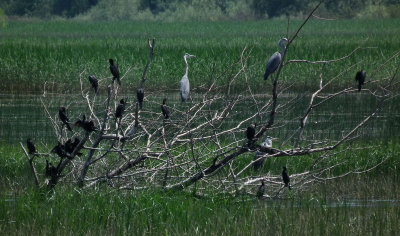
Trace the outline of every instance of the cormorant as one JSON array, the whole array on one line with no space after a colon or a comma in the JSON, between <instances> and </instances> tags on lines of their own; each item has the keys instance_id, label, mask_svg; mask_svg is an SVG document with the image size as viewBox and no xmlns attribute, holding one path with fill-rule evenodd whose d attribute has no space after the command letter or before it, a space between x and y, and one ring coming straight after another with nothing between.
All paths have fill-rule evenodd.
<instances>
[{"instance_id":1,"label":"cormorant","mask_svg":"<svg viewBox=\"0 0 400 236\"><path fill-rule=\"evenodd\" d=\"M261 181L261 184L258 189L257 194L257 196L260 200L263 196L265 191L265 186L263 178Z\"/></svg>"},{"instance_id":2,"label":"cormorant","mask_svg":"<svg viewBox=\"0 0 400 236\"><path fill-rule=\"evenodd\" d=\"M252 124L248 127L246 131L246 135L250 143L252 141L255 135L255 131L256 123L254 123Z\"/></svg>"},{"instance_id":3,"label":"cormorant","mask_svg":"<svg viewBox=\"0 0 400 236\"><path fill-rule=\"evenodd\" d=\"M28 153L31 154L36 154L37 152L33 142L32 142L30 138L27 139L27 143Z\"/></svg>"},{"instance_id":4,"label":"cormorant","mask_svg":"<svg viewBox=\"0 0 400 236\"><path fill-rule=\"evenodd\" d=\"M45 175L49 177L53 177L57 175L57 168L51 163L47 160L46 159L46 164Z\"/></svg>"},{"instance_id":5,"label":"cormorant","mask_svg":"<svg viewBox=\"0 0 400 236\"><path fill-rule=\"evenodd\" d=\"M51 151L51 153L53 153L57 154L60 158L64 158L67 157L65 150L65 146L61 144L62 143L58 141L58 143Z\"/></svg>"},{"instance_id":6,"label":"cormorant","mask_svg":"<svg viewBox=\"0 0 400 236\"><path fill-rule=\"evenodd\" d=\"M65 124L68 130L71 131L72 131L72 130L69 124L69 120L66 113L66 108L64 107L60 107L59 110L59 117L63 124Z\"/></svg>"},{"instance_id":7,"label":"cormorant","mask_svg":"<svg viewBox=\"0 0 400 236\"><path fill-rule=\"evenodd\" d=\"M361 70L357 72L355 78L356 81L358 81L358 90L360 93L363 84L364 84L366 76L366 71L362 70Z\"/></svg>"},{"instance_id":8,"label":"cormorant","mask_svg":"<svg viewBox=\"0 0 400 236\"><path fill-rule=\"evenodd\" d=\"M116 119L119 119L117 118L121 119L122 117L122 115L125 109L125 104L126 104L123 98L122 100L121 98L120 102L121 103L117 106L115 114Z\"/></svg>"},{"instance_id":9,"label":"cormorant","mask_svg":"<svg viewBox=\"0 0 400 236\"><path fill-rule=\"evenodd\" d=\"M98 91L98 79L93 75L89 75L89 81L91 84L95 92L96 95Z\"/></svg>"},{"instance_id":10,"label":"cormorant","mask_svg":"<svg viewBox=\"0 0 400 236\"><path fill-rule=\"evenodd\" d=\"M167 106L166 105L166 100L168 99L164 98L161 106L162 113L165 119L168 119L169 117L169 111Z\"/></svg>"},{"instance_id":11,"label":"cormorant","mask_svg":"<svg viewBox=\"0 0 400 236\"><path fill-rule=\"evenodd\" d=\"M80 140L79 139L75 137L74 141L73 143L71 139L69 139L67 140L64 146L65 146L65 152L69 154L71 154L79 143L80 143ZM83 154L79 152L75 153L79 156L80 156Z\"/></svg>"},{"instance_id":12,"label":"cormorant","mask_svg":"<svg viewBox=\"0 0 400 236\"><path fill-rule=\"evenodd\" d=\"M290 190L291 188L290 183L290 179L288 174L287 173L287 169L284 165L282 168L283 169L282 172L282 178L286 188L287 186Z\"/></svg>"},{"instance_id":13,"label":"cormorant","mask_svg":"<svg viewBox=\"0 0 400 236\"><path fill-rule=\"evenodd\" d=\"M86 121L86 117L84 114L82 117L82 120L78 119L79 120L75 122L75 126L78 126L82 128L86 131L88 132L92 132L97 130L97 127L95 126L93 121L92 120L88 121Z\"/></svg>"},{"instance_id":14,"label":"cormorant","mask_svg":"<svg viewBox=\"0 0 400 236\"><path fill-rule=\"evenodd\" d=\"M137 99L139 104L139 108L142 109L143 102L144 96L144 92L143 88L139 88L137 91Z\"/></svg>"},{"instance_id":15,"label":"cormorant","mask_svg":"<svg viewBox=\"0 0 400 236\"><path fill-rule=\"evenodd\" d=\"M113 76L113 82L116 78L118 83L120 85L121 85L120 76L119 72L118 67L114 65L114 60L110 58L109 60L110 66L110 70Z\"/></svg>"}]
</instances>

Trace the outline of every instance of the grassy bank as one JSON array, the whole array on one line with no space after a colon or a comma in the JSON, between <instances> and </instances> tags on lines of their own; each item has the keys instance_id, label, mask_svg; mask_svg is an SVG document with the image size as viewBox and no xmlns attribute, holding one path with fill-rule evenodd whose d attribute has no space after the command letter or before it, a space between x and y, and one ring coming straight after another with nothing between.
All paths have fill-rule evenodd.
<instances>
[{"instance_id":1,"label":"grassy bank","mask_svg":"<svg viewBox=\"0 0 400 236\"><path fill-rule=\"evenodd\" d=\"M66 92L76 92L79 87L79 75L82 71L85 80L90 73L102 78L110 77L108 66L108 58L116 58L122 74L131 69L123 82L125 89L136 88L147 58L148 51L146 41L150 37L156 38L156 47L154 59L149 72L146 87L151 90L159 90L165 88L176 89L184 71L183 54L187 52L198 56L190 61L189 77L193 88L200 89L209 82L211 78L217 78L222 86L240 68L236 66L226 72L226 68L238 60L244 47L248 46L251 53L247 71L251 86L259 92L265 91L271 83L262 81L265 66L271 54L279 49L277 43L280 38L286 35L287 22L282 20L250 22L220 22L172 23L150 22L78 22L74 21L34 22L10 22L6 28L0 28L0 92L40 92L46 80L49 91ZM366 69L368 73L377 68L381 63L400 49L397 39L400 33L400 19L390 20L360 20L312 21L306 26L288 54L289 59L297 59L318 60L339 58L349 53L358 46L374 47L358 51L348 61L336 63L324 68L327 78L337 74L352 64L359 63L354 69L344 74L334 86L341 86L353 84L355 71L360 68ZM314 89L319 83L320 65L293 64L286 67L282 75L283 83L294 84L293 90ZM391 62L378 76L387 75L396 66ZM237 90L244 87L244 78L240 76L235 84ZM294 20L291 24L292 33L301 22ZM215 65L215 75L213 76L213 65Z\"/></svg>"},{"instance_id":2,"label":"grassy bank","mask_svg":"<svg viewBox=\"0 0 400 236\"><path fill-rule=\"evenodd\" d=\"M340 179L312 186L304 193L294 196L288 196L288 200L259 201L249 196L229 196L216 193L206 196L200 197L184 192L163 192L157 189L136 192L111 190L104 185L97 189L82 190L72 185L59 186L52 192L48 192L44 189L38 190L32 188L33 181L27 163L18 147L1 144L0 152L0 231L6 235L59 234L114 234L191 235L195 234L206 235L340 235L360 234L383 235L395 235L400 226L399 213L399 202L381 201L400 199L399 174L399 160L398 156L400 148L399 144L384 144L369 152L365 151L353 153L355 162L351 165L357 165L357 159L364 160L369 158L372 163L388 155L388 160L375 170L365 175L353 175ZM296 158L290 165L293 171L304 168L308 161ZM272 163L269 168L283 163ZM42 169L44 165L38 165L37 169ZM352 203L355 199L357 204Z\"/></svg>"}]
</instances>

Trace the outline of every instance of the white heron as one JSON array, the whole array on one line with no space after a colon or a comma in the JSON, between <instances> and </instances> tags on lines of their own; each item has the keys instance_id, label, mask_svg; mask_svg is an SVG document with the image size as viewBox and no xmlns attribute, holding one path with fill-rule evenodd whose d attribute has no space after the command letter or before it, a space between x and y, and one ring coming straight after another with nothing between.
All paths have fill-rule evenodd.
<instances>
[{"instance_id":1,"label":"white heron","mask_svg":"<svg viewBox=\"0 0 400 236\"><path fill-rule=\"evenodd\" d=\"M275 52L270 58L266 66L266 70L264 76L264 80L267 80L270 74L274 73L275 71L281 63L282 61L283 56L286 50L286 47L284 43L286 43L289 41L285 38L281 38L278 43L282 50L281 52Z\"/></svg>"},{"instance_id":2,"label":"white heron","mask_svg":"<svg viewBox=\"0 0 400 236\"><path fill-rule=\"evenodd\" d=\"M180 82L180 92L181 100L182 102L186 101L189 96L190 90L190 86L188 78L188 67L187 58L192 58L196 56L185 53L184 58L185 66L186 64L186 69L185 73Z\"/></svg>"}]
</instances>

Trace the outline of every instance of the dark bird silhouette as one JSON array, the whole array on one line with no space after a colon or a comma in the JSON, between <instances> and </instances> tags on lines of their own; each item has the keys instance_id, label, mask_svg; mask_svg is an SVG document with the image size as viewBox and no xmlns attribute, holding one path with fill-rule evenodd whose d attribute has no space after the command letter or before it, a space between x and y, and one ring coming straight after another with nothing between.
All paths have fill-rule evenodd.
<instances>
[{"instance_id":1,"label":"dark bird silhouette","mask_svg":"<svg viewBox=\"0 0 400 236\"><path fill-rule=\"evenodd\" d=\"M88 132L92 132L97 130L97 127L95 126L93 121L92 120L88 121L87 122L86 117L84 114L82 117L82 120L78 119L79 120L75 122L75 126L81 127L82 128L86 131Z\"/></svg>"},{"instance_id":2,"label":"dark bird silhouette","mask_svg":"<svg viewBox=\"0 0 400 236\"><path fill-rule=\"evenodd\" d=\"M265 187L264 180L261 180L261 184L258 189L257 194L257 196L260 200L263 196L265 191Z\"/></svg>"},{"instance_id":3,"label":"dark bird silhouette","mask_svg":"<svg viewBox=\"0 0 400 236\"><path fill-rule=\"evenodd\" d=\"M73 154L72 153L78 145L80 142L80 140L79 139L75 137L74 141L73 143L71 139L69 139L67 140L64 146L65 146L65 152L69 154ZM78 151L76 154L76 155L80 156L83 154Z\"/></svg>"},{"instance_id":4,"label":"dark bird silhouette","mask_svg":"<svg viewBox=\"0 0 400 236\"><path fill-rule=\"evenodd\" d=\"M57 169L52 163L47 160L46 161L45 175L49 177L55 177L57 174Z\"/></svg>"},{"instance_id":5,"label":"dark bird silhouette","mask_svg":"<svg viewBox=\"0 0 400 236\"><path fill-rule=\"evenodd\" d=\"M28 153L31 154L36 154L37 152L33 142L32 142L30 138L27 139L27 143Z\"/></svg>"},{"instance_id":6,"label":"dark bird silhouette","mask_svg":"<svg viewBox=\"0 0 400 236\"><path fill-rule=\"evenodd\" d=\"M248 127L246 131L246 135L249 141L249 143L252 141L255 135L255 131L256 123L254 123L252 124Z\"/></svg>"},{"instance_id":7,"label":"dark bird silhouette","mask_svg":"<svg viewBox=\"0 0 400 236\"><path fill-rule=\"evenodd\" d=\"M366 71L362 70L361 70L357 72L355 78L356 81L358 81L358 90L360 93L363 84L364 84L366 76Z\"/></svg>"},{"instance_id":8,"label":"dark bird silhouette","mask_svg":"<svg viewBox=\"0 0 400 236\"><path fill-rule=\"evenodd\" d=\"M143 102L144 96L144 92L143 88L139 88L137 91L137 99L139 104L139 108L142 109Z\"/></svg>"},{"instance_id":9,"label":"dark bird silhouette","mask_svg":"<svg viewBox=\"0 0 400 236\"><path fill-rule=\"evenodd\" d=\"M265 159L259 157L262 157L264 153L262 152L257 151L254 157L253 156L253 160L256 162L253 162L252 166L253 166L254 171L256 171L261 167L262 167L264 160ZM256 160L258 161L255 161Z\"/></svg>"},{"instance_id":10,"label":"dark bird silhouette","mask_svg":"<svg viewBox=\"0 0 400 236\"><path fill-rule=\"evenodd\" d=\"M282 172L282 178L286 188L287 186L290 190L291 188L290 183L290 179L288 174L287 173L287 169L284 165L282 168L283 169Z\"/></svg>"},{"instance_id":11,"label":"dark bird silhouette","mask_svg":"<svg viewBox=\"0 0 400 236\"><path fill-rule=\"evenodd\" d=\"M118 83L120 86L121 84L119 71L117 66L115 66L114 61L114 60L110 58L109 60L110 66L110 70L113 76L113 82L116 78Z\"/></svg>"},{"instance_id":12,"label":"dark bird silhouette","mask_svg":"<svg viewBox=\"0 0 400 236\"><path fill-rule=\"evenodd\" d=\"M98 91L98 79L93 75L89 75L89 81L91 84L95 92L96 95Z\"/></svg>"},{"instance_id":13,"label":"dark bird silhouette","mask_svg":"<svg viewBox=\"0 0 400 236\"><path fill-rule=\"evenodd\" d=\"M166 107L166 103L167 99L165 98L164 97L161 107L162 113L165 119L168 119L169 117L169 113L170 113L167 106Z\"/></svg>"},{"instance_id":14,"label":"dark bird silhouette","mask_svg":"<svg viewBox=\"0 0 400 236\"><path fill-rule=\"evenodd\" d=\"M125 104L126 104L123 98L122 100L121 98L120 103L117 107L116 109L115 116L118 120L118 118L121 119L122 117L122 115L125 110Z\"/></svg>"},{"instance_id":15,"label":"dark bird silhouette","mask_svg":"<svg viewBox=\"0 0 400 236\"><path fill-rule=\"evenodd\" d=\"M59 117L63 124L66 125L66 126L69 131L73 131L72 130L69 124L69 120L66 113L66 108L64 107L60 107L59 110Z\"/></svg>"},{"instance_id":16,"label":"dark bird silhouette","mask_svg":"<svg viewBox=\"0 0 400 236\"><path fill-rule=\"evenodd\" d=\"M61 144L62 143L58 141L58 143L51 151L51 153L53 153L57 154L60 158L64 158L68 156L67 155L65 151L65 146Z\"/></svg>"}]
</instances>

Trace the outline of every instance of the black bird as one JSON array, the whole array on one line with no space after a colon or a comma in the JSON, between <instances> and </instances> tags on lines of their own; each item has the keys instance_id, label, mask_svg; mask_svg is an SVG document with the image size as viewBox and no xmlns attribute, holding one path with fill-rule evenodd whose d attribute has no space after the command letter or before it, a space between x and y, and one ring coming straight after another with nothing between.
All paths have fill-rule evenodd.
<instances>
[{"instance_id":1,"label":"black bird","mask_svg":"<svg viewBox=\"0 0 400 236\"><path fill-rule=\"evenodd\" d=\"M64 107L60 107L59 110L59 117L63 124L65 124L68 130L71 131L72 131L72 130L69 124L69 120L66 113L66 108Z\"/></svg>"},{"instance_id":2,"label":"black bird","mask_svg":"<svg viewBox=\"0 0 400 236\"><path fill-rule=\"evenodd\" d=\"M78 145L80 142L80 140L79 139L75 137L74 141L73 143L71 139L69 139L67 140L64 146L65 146L65 152L69 154L71 154ZM83 153L77 152L76 155L81 156L82 154Z\"/></svg>"},{"instance_id":3,"label":"black bird","mask_svg":"<svg viewBox=\"0 0 400 236\"><path fill-rule=\"evenodd\" d=\"M110 70L113 76L113 82L116 78L118 83L120 85L121 85L120 76L119 72L118 67L114 65L114 60L110 58L109 60L110 66Z\"/></svg>"},{"instance_id":4,"label":"black bird","mask_svg":"<svg viewBox=\"0 0 400 236\"><path fill-rule=\"evenodd\" d=\"M33 154L37 153L36 149L33 142L32 142L30 138L27 139L27 144L28 152L29 154Z\"/></svg>"},{"instance_id":5,"label":"black bird","mask_svg":"<svg viewBox=\"0 0 400 236\"><path fill-rule=\"evenodd\" d=\"M165 119L168 119L169 117L169 113L170 113L167 106L166 105L166 100L168 99L164 98L161 106L162 113Z\"/></svg>"},{"instance_id":6,"label":"black bird","mask_svg":"<svg viewBox=\"0 0 400 236\"><path fill-rule=\"evenodd\" d=\"M357 72L355 78L356 81L358 81L358 89L360 93L363 84L364 84L366 76L366 71L362 70L361 70Z\"/></svg>"},{"instance_id":7,"label":"black bird","mask_svg":"<svg viewBox=\"0 0 400 236\"><path fill-rule=\"evenodd\" d=\"M57 175L57 169L52 163L47 160L46 159L46 164L45 175L49 177L53 177Z\"/></svg>"},{"instance_id":8,"label":"black bird","mask_svg":"<svg viewBox=\"0 0 400 236\"><path fill-rule=\"evenodd\" d=\"M137 99L139 104L139 108L142 109L143 102L144 96L144 92L143 88L139 88L137 91Z\"/></svg>"},{"instance_id":9,"label":"black bird","mask_svg":"<svg viewBox=\"0 0 400 236\"><path fill-rule=\"evenodd\" d=\"M257 194L257 196L260 200L263 196L265 191L265 186L263 178L261 181L261 184L258 189Z\"/></svg>"},{"instance_id":10,"label":"black bird","mask_svg":"<svg viewBox=\"0 0 400 236\"><path fill-rule=\"evenodd\" d=\"M254 157L253 156L253 160L258 160L254 162L253 162L252 166L253 166L254 171L256 171L263 165L264 159L259 157L263 156L264 153L262 152L257 151Z\"/></svg>"},{"instance_id":11,"label":"black bird","mask_svg":"<svg viewBox=\"0 0 400 236\"><path fill-rule=\"evenodd\" d=\"M91 84L95 92L96 95L98 91L98 79L93 75L89 75L89 81Z\"/></svg>"},{"instance_id":12,"label":"black bird","mask_svg":"<svg viewBox=\"0 0 400 236\"><path fill-rule=\"evenodd\" d=\"M282 178L286 188L287 186L290 190L291 188L290 183L290 179L288 174L287 173L287 169L284 165L282 168L283 169L282 174Z\"/></svg>"},{"instance_id":13,"label":"black bird","mask_svg":"<svg viewBox=\"0 0 400 236\"><path fill-rule=\"evenodd\" d=\"M79 120L75 122L75 126L78 126L82 128L86 131L88 132L92 132L97 130L97 127L95 126L93 121L92 120L88 121L86 121L86 118L84 114L82 117L82 120L78 119Z\"/></svg>"},{"instance_id":14,"label":"black bird","mask_svg":"<svg viewBox=\"0 0 400 236\"><path fill-rule=\"evenodd\" d=\"M122 115L125 109L125 104L126 104L123 98L122 100L121 98L120 103L117 107L116 109L115 116L116 118L120 118L121 120L122 116Z\"/></svg>"},{"instance_id":15,"label":"black bird","mask_svg":"<svg viewBox=\"0 0 400 236\"><path fill-rule=\"evenodd\" d=\"M65 150L65 146L61 144L62 143L58 141L58 143L51 151L51 153L53 153L57 154L60 158L64 158L67 157L66 151Z\"/></svg>"},{"instance_id":16,"label":"black bird","mask_svg":"<svg viewBox=\"0 0 400 236\"><path fill-rule=\"evenodd\" d=\"M249 143L252 141L255 135L255 131L256 123L251 124L247 129L246 134L246 135L249 141Z\"/></svg>"}]
</instances>

